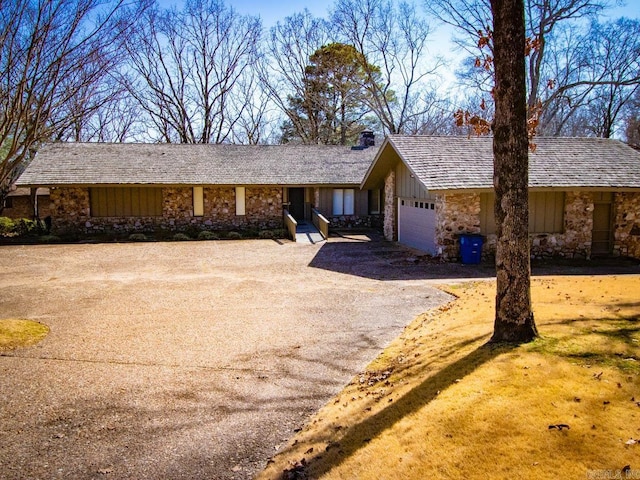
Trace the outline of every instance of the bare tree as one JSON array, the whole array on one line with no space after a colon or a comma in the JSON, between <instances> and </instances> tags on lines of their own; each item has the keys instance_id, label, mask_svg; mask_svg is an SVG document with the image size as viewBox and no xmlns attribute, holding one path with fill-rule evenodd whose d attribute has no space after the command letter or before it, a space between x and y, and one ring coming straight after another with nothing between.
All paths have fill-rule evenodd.
<instances>
[{"instance_id":1,"label":"bare tree","mask_svg":"<svg viewBox=\"0 0 640 480\"><path fill-rule=\"evenodd\" d=\"M239 84L235 94L230 100L233 104L232 109L240 113L235 127L232 133L232 143L256 145L254 144L276 143L281 119L275 106L271 101L268 90L257 74L261 67L258 67L244 75ZM259 62L264 61L260 58Z\"/></svg>"},{"instance_id":2,"label":"bare tree","mask_svg":"<svg viewBox=\"0 0 640 480\"><path fill-rule=\"evenodd\" d=\"M420 104L420 108L410 105L409 108L415 112L407 118L404 124L402 133L410 135L447 135L466 134L451 121L455 111L460 104L457 100L455 101L438 91L436 85L421 92L419 100ZM473 105L468 108L472 109Z\"/></svg>"},{"instance_id":3,"label":"bare tree","mask_svg":"<svg viewBox=\"0 0 640 480\"><path fill-rule=\"evenodd\" d=\"M624 135L625 139L629 144L640 148L640 90L636 90L633 98L629 101L625 107L625 120Z\"/></svg>"},{"instance_id":4,"label":"bare tree","mask_svg":"<svg viewBox=\"0 0 640 480\"><path fill-rule=\"evenodd\" d=\"M528 232L528 136L525 67L525 33L523 0L491 0L493 19L493 45L495 72L495 116L492 128L493 132L495 208L497 242L496 247L496 262L497 284L495 321L492 341L517 343L530 341L538 335L531 307L530 282L530 250Z\"/></svg>"},{"instance_id":5,"label":"bare tree","mask_svg":"<svg viewBox=\"0 0 640 480\"><path fill-rule=\"evenodd\" d=\"M132 72L126 82L128 90L151 119L161 141L187 143L221 143L230 139L235 126L249 105L233 103L233 98L241 87L244 78L255 65L262 28L259 18L239 14L221 0L187 0L182 11L153 9L138 23L127 46Z\"/></svg>"},{"instance_id":6,"label":"bare tree","mask_svg":"<svg viewBox=\"0 0 640 480\"><path fill-rule=\"evenodd\" d=\"M119 83L112 84L113 91L108 91L109 97L97 108L87 112L83 115L75 115L73 123L56 134L56 140L61 141L90 142L108 142L119 143L137 140L143 140L148 137L147 126L143 113L136 101L127 94ZM75 108L82 108L82 103L78 103Z\"/></svg>"},{"instance_id":7,"label":"bare tree","mask_svg":"<svg viewBox=\"0 0 640 480\"><path fill-rule=\"evenodd\" d=\"M431 32L430 24L419 14L414 5L403 1L397 4L390 0L336 0L331 16L336 37L345 43L352 44L363 57L363 65L367 74L362 85L370 91L369 106L378 118L384 130L390 133L405 133L418 123L419 119L428 117L434 104L432 100L435 86L427 80L435 79L437 71L442 63L437 57L432 64L427 61L426 45Z\"/></svg>"},{"instance_id":8,"label":"bare tree","mask_svg":"<svg viewBox=\"0 0 640 480\"><path fill-rule=\"evenodd\" d=\"M549 107L555 115L558 111L574 113L577 108L575 102L568 109L562 104L550 105L559 97L577 97L584 96L586 86L598 81L590 78L586 81L583 75L590 71L584 63L585 58L582 54L582 45L574 42L561 43L568 38L560 34L563 27L595 16L608 6L607 0L525 0L527 49L529 54L527 61L527 81L528 89L527 104L530 111L541 110L541 130L545 130L547 121L554 117L544 114ZM457 28L460 33L456 38L458 44L476 58L475 67L479 62L488 67L483 69L467 69L467 79L473 78L472 86L477 87L483 84L488 90L493 83L491 78L492 72L493 54L486 55L482 53L482 45L478 43L479 33L481 39L485 32L490 32L494 29L489 13L489 0L433 0L426 3L428 9L443 21ZM562 62L563 55L567 58L567 62ZM570 62L568 56L573 57Z\"/></svg>"},{"instance_id":9,"label":"bare tree","mask_svg":"<svg viewBox=\"0 0 640 480\"><path fill-rule=\"evenodd\" d=\"M316 143L318 136L314 133L308 134L305 132L318 132L318 127L309 128L304 118L290 108L290 102L292 98L305 98L308 84L307 71L309 59L317 50L331 41L327 22L323 19L314 17L306 8L303 12L291 15L271 28L269 38L265 45L265 55L266 59L260 72L260 77L276 107L286 116L285 127L296 133L304 143Z\"/></svg>"},{"instance_id":10,"label":"bare tree","mask_svg":"<svg viewBox=\"0 0 640 480\"><path fill-rule=\"evenodd\" d=\"M140 2L98 0L52 0L48 1L22 0L0 1L0 152L0 198L4 194L41 142L56 138L58 133L67 129L81 118L101 107L105 97L99 93L99 84L118 63L124 32L129 24L146 5Z\"/></svg>"}]
</instances>

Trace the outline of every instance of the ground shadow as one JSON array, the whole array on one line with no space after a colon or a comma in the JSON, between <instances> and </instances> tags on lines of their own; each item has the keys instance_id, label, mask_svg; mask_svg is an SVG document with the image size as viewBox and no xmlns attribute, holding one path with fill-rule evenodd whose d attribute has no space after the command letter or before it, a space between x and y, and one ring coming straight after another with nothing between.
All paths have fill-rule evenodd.
<instances>
[{"instance_id":1,"label":"ground shadow","mask_svg":"<svg viewBox=\"0 0 640 480\"><path fill-rule=\"evenodd\" d=\"M476 370L480 366L502 354L510 351L512 347L505 345L484 344L462 358L447 366L425 380L406 394L377 413L368 417L363 421L350 427L338 442L329 444L324 451L317 452L292 469L283 471L280 479L287 479L318 478L327 473L353 455L361 448L367 445L371 440L396 423L431 402L445 389Z\"/></svg>"},{"instance_id":2,"label":"ground shadow","mask_svg":"<svg viewBox=\"0 0 640 480\"><path fill-rule=\"evenodd\" d=\"M310 263L309 267L378 280L423 280L495 278L495 266L492 260L488 259L478 264L463 264L459 262L446 262L393 242L386 241L378 231L346 232L334 232L329 242L324 243ZM532 275L537 276L560 275L589 275L640 274L640 261L623 257L603 257L590 260L557 258L531 261Z\"/></svg>"},{"instance_id":3,"label":"ground shadow","mask_svg":"<svg viewBox=\"0 0 640 480\"><path fill-rule=\"evenodd\" d=\"M330 241L323 244L309 264L310 267L377 280L413 280L455 278L490 278L496 275L493 264L465 265L458 263L447 263L402 246L396 243L387 241L375 232L367 232L366 234L333 236Z\"/></svg>"}]
</instances>

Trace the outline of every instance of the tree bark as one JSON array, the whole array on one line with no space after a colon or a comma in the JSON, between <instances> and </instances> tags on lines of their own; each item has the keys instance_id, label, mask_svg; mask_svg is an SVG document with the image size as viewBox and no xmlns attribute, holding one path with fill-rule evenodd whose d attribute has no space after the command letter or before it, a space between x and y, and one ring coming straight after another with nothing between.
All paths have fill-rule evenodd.
<instances>
[{"instance_id":1,"label":"tree bark","mask_svg":"<svg viewBox=\"0 0 640 480\"><path fill-rule=\"evenodd\" d=\"M528 233L528 147L525 69L525 32L523 0L490 0L495 28L493 33L495 76L495 117L493 125L494 181L496 203L495 210L497 233L496 258L497 288L493 342L503 342L518 343L530 341L538 335L531 308L530 283L530 249Z\"/></svg>"}]
</instances>

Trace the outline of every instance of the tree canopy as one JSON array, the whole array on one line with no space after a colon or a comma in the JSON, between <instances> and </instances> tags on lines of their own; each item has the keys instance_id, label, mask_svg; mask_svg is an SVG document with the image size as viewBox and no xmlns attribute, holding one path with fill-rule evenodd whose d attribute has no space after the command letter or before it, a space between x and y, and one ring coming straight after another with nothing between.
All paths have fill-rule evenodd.
<instances>
[{"instance_id":1,"label":"tree canopy","mask_svg":"<svg viewBox=\"0 0 640 480\"><path fill-rule=\"evenodd\" d=\"M310 55L308 64L305 68L302 95L289 97L288 119L283 126L283 142L300 141L304 143L337 144L346 145L354 142L360 132L366 128L365 117L369 111L370 95L369 85L377 79L379 69L367 62L365 57L351 45L339 43L331 43L320 48Z\"/></svg>"}]
</instances>

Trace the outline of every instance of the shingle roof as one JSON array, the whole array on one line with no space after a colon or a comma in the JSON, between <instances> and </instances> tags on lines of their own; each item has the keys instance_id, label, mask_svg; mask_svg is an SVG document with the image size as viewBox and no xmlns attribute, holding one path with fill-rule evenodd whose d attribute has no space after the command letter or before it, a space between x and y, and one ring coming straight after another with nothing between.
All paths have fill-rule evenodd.
<instances>
[{"instance_id":1,"label":"shingle roof","mask_svg":"<svg viewBox=\"0 0 640 480\"><path fill-rule=\"evenodd\" d=\"M531 188L640 188L640 152L617 140L597 138L576 138L536 137L534 141L537 146L536 151L529 154L529 184ZM390 145L418 179L428 190L471 189L487 189L493 187L493 158L491 137L465 137L413 136L394 135L387 138L382 148ZM373 164L367 175L367 179L377 167Z\"/></svg>"},{"instance_id":2,"label":"shingle roof","mask_svg":"<svg viewBox=\"0 0 640 480\"><path fill-rule=\"evenodd\" d=\"M81 143L57 143L44 146L23 173L17 183L23 186L48 185L114 185L118 184L161 185L298 185L359 184L377 152L375 147L362 150L353 150L349 147L316 145L267 145L263 146L231 145L137 144Z\"/></svg>"}]
</instances>

